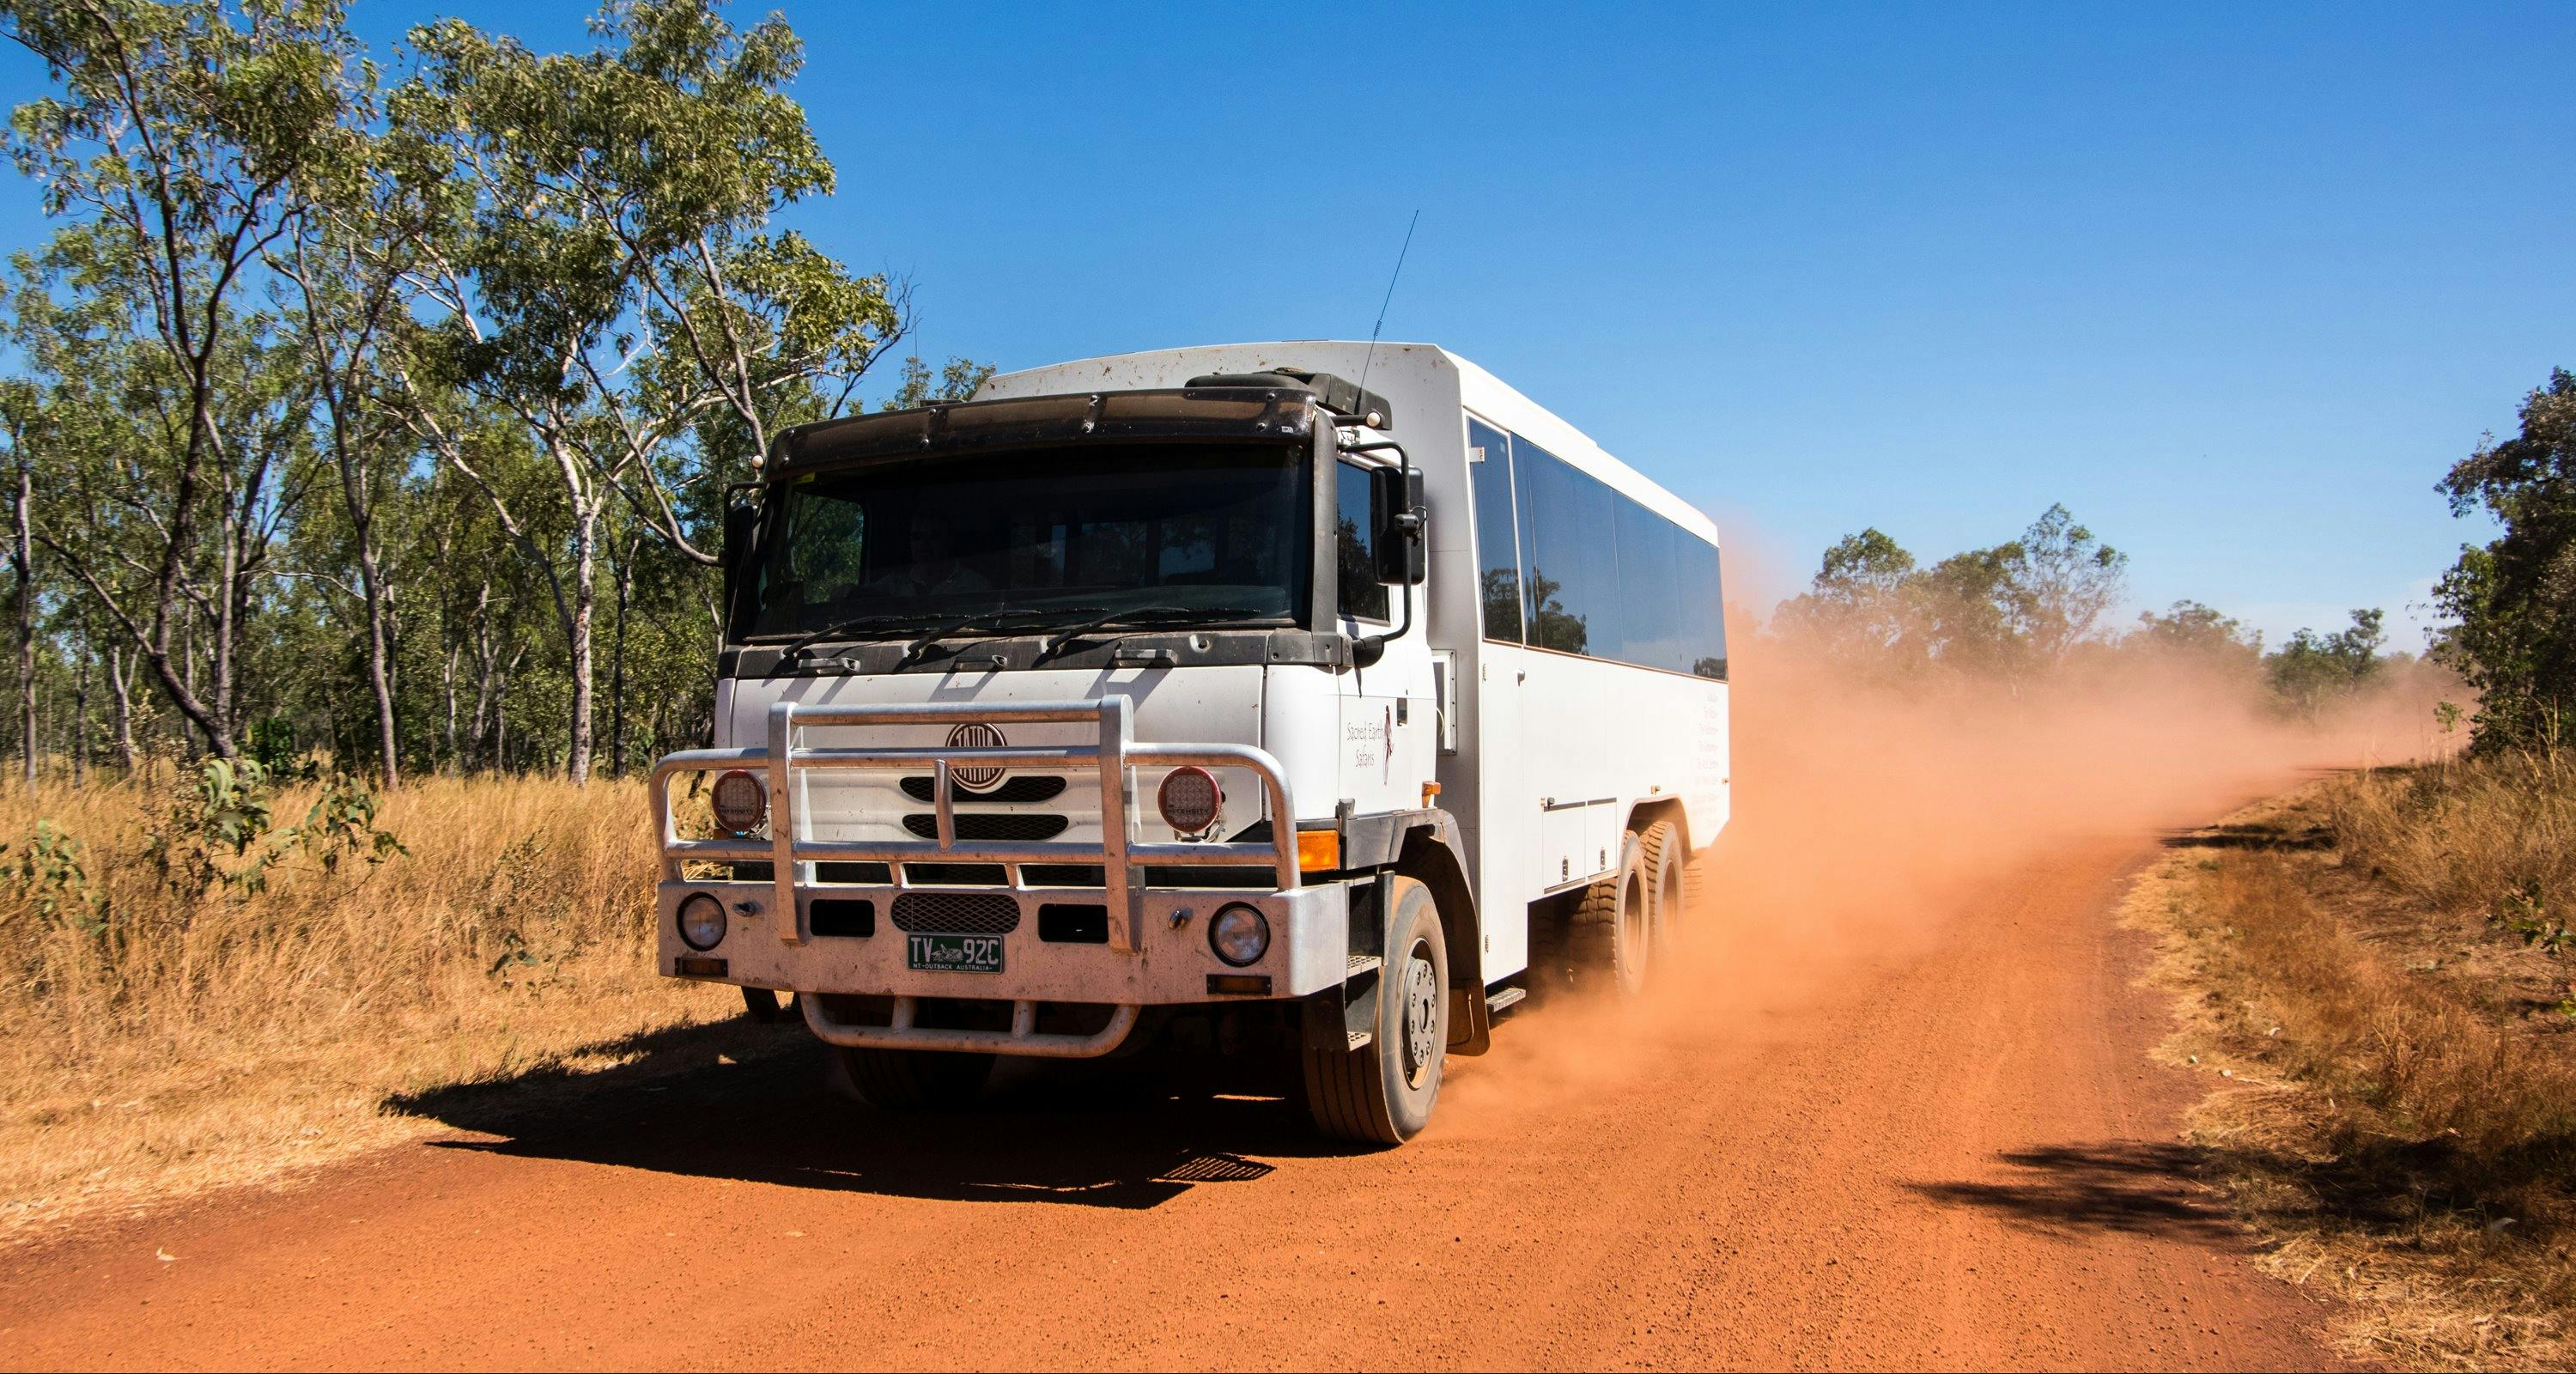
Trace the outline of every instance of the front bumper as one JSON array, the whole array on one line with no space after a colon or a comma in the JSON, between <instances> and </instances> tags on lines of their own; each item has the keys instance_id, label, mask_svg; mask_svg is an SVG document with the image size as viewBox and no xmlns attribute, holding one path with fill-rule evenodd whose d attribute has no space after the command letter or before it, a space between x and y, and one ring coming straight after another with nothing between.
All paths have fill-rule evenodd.
<instances>
[{"instance_id":1,"label":"front bumper","mask_svg":"<svg viewBox=\"0 0 2576 1374\"><path fill-rule=\"evenodd\" d=\"M1244 889L1131 889L1143 929L1139 949L1125 953L1102 943L1064 943L1041 940L1040 911L1046 905L1103 906L1102 888L1009 891L1021 914L1015 929L1003 934L1002 970L992 973L913 970L907 966L906 935L890 918L895 898L905 892L1001 893L1003 889L800 886L796 894L809 913L813 900L869 903L871 935L810 937L792 942L779 938L770 883L665 881L658 892L659 963L664 972L783 991L1130 1005L1160 1005L1237 999L1247 994L1210 992L1209 977L1267 977L1272 997L1292 997L1338 985L1347 972L1348 888L1340 883L1267 893ZM1239 903L1261 910L1273 934L1265 957L1240 969L1221 962L1210 948L1206 929L1218 908ZM692 950L677 935L677 907L688 895L703 892L716 896L729 910L726 935L711 951ZM701 961L722 961L721 972Z\"/></svg>"},{"instance_id":2,"label":"front bumper","mask_svg":"<svg viewBox=\"0 0 2576 1374\"><path fill-rule=\"evenodd\" d=\"M1142 1006L1298 996L1340 984L1348 970L1348 898L1345 884L1303 886L1295 860L1295 814L1279 762L1253 746L1138 743L1130 738L1129 701L1111 696L1078 703L771 706L767 747L679 752L659 763L650 786L663 869L656 900L660 968L673 975L813 994L849 994L895 998L889 1025L852 1025L831 1021L818 997L804 998L808 1022L829 1041L852 1045L1086 1057L1116 1048ZM1097 768L1100 778L1101 842L972 843L956 840L951 776L964 768L997 767ZM1187 765L1250 770L1264 785L1272 838L1262 843L1139 843L1130 839L1134 768ZM931 770L938 837L920 841L811 840L796 805L798 771L827 768ZM1097 745L1036 747L808 748L798 742L801 727L1096 721ZM668 785L680 774L737 768L763 774L770 804L769 837L693 841L677 836ZM1002 941L997 972L932 971L909 967L908 934L982 934ZM1263 958L1239 969L1217 959L1206 932L1218 908L1239 902L1261 911L1273 935ZM913 1024L921 999L967 999L1014 1004L1010 1032L932 1029ZM1137 878L1147 864L1268 870L1260 887L1144 887ZM697 892L717 897L729 913L724 937L710 950L690 949L677 934L678 905ZM1040 1003L1106 1005L1114 1009L1108 1030L1089 1036L1048 1035L1034 1030ZM1007 880L997 887L910 882L908 863L997 865ZM1097 943L1042 939L1047 906L1087 908L1098 917ZM1099 865L1101 887L1026 887L1024 865ZM970 895L983 914L971 929L945 929L931 912L939 895ZM769 862L768 881L692 880L689 864ZM886 865L885 884L816 883L815 863Z\"/></svg>"}]
</instances>

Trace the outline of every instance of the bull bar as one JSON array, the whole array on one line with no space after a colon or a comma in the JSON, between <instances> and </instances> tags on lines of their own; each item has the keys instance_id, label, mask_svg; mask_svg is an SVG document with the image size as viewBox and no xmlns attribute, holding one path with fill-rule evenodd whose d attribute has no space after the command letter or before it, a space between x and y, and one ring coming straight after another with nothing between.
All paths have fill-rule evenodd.
<instances>
[{"instance_id":1,"label":"bull bar","mask_svg":"<svg viewBox=\"0 0 2576 1374\"><path fill-rule=\"evenodd\" d=\"M665 884L683 882L688 862L770 862L777 937L792 947L810 939L798 897L800 864L822 861L886 863L895 888L907 890L906 861L1001 864L1012 889L1021 891L1023 864L1101 863L1111 949L1133 957L1141 948L1133 866L1142 864L1271 866L1277 891L1290 893L1300 885L1293 810L1283 767L1269 752L1247 745L1140 743L1132 738L1132 703L1122 694L1093 700L1060 702L808 705L782 700L768 709L765 746L683 751L663 757L651 775L650 794ZM1100 796L1101 841L961 842L956 836L953 788L956 771L981 767L1050 767L1096 769ZM1130 768L1185 766L1245 769L1262 781L1272 826L1269 842L1140 843L1129 840ZM1079 1058L1106 1054L1122 1043L1141 1013L1137 1003L1113 1004L1109 1024L1089 1036L1037 1032L1035 1000L1016 999L1009 1032L916 1026L917 998L896 996L888 1026L833 1021L819 997L800 997L806 1021L818 1036L835 1045ZM804 836L793 783L799 769L924 769L931 774L936 837L928 840L818 840ZM810 747L799 744L798 731L809 728L1094 722L1096 744L1050 746ZM768 797L768 838L684 839L677 834L669 783L681 774L738 769L762 773Z\"/></svg>"}]
</instances>

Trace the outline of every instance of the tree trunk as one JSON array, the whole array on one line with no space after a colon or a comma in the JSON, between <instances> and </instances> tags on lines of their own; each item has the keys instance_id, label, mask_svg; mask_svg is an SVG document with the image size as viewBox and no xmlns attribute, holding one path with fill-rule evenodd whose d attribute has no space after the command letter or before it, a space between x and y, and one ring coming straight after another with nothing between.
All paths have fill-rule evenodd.
<instances>
[{"instance_id":1,"label":"tree trunk","mask_svg":"<svg viewBox=\"0 0 2576 1374\"><path fill-rule=\"evenodd\" d=\"M73 784L77 789L84 784L88 758L87 711L92 660L85 647L79 657L75 680L74 708L70 746Z\"/></svg>"},{"instance_id":2,"label":"tree trunk","mask_svg":"<svg viewBox=\"0 0 2576 1374\"><path fill-rule=\"evenodd\" d=\"M458 727L457 670L461 644L451 641L442 669L443 721L443 747L447 768L462 772L462 762L459 752Z\"/></svg>"},{"instance_id":3,"label":"tree trunk","mask_svg":"<svg viewBox=\"0 0 2576 1374\"><path fill-rule=\"evenodd\" d=\"M489 616L490 589L488 582L480 589L475 616L475 644L478 668L478 682L472 721L475 756L472 766L477 769L492 769L498 766L495 745L496 735L491 723L496 693L496 676L500 668L500 648L494 641Z\"/></svg>"},{"instance_id":4,"label":"tree trunk","mask_svg":"<svg viewBox=\"0 0 2576 1374\"><path fill-rule=\"evenodd\" d=\"M589 776L593 743L594 666L593 635L596 604L596 544L598 512L595 506L576 521L573 576L573 609L568 638L572 695L565 767L566 776L575 786L585 786Z\"/></svg>"},{"instance_id":5,"label":"tree trunk","mask_svg":"<svg viewBox=\"0 0 2576 1374\"><path fill-rule=\"evenodd\" d=\"M390 649L386 602L378 559L372 547L371 520L360 530L360 571L367 609L369 644L368 670L370 687L374 700L380 762L385 787L391 788L398 780L398 753L393 689L389 667Z\"/></svg>"},{"instance_id":6,"label":"tree trunk","mask_svg":"<svg viewBox=\"0 0 2576 1374\"><path fill-rule=\"evenodd\" d=\"M121 765L128 779L133 776L137 765L136 751L132 731L131 685L127 677L128 667L120 646L110 646L109 678L114 698L114 728Z\"/></svg>"},{"instance_id":7,"label":"tree trunk","mask_svg":"<svg viewBox=\"0 0 2576 1374\"><path fill-rule=\"evenodd\" d=\"M212 628L214 641L210 650L212 677L210 711L218 729L230 740L239 741L242 726L237 716L233 679L235 639L239 621L238 588L242 580L239 533L227 522L220 576L216 589L216 617ZM218 754L226 752L219 745Z\"/></svg>"},{"instance_id":8,"label":"tree trunk","mask_svg":"<svg viewBox=\"0 0 2576 1374\"><path fill-rule=\"evenodd\" d=\"M616 622L612 654L611 714L612 719L611 777L623 777L626 771L625 662L628 611L634 577L634 561L641 547L639 537L628 542L623 559L616 570L617 580Z\"/></svg>"},{"instance_id":9,"label":"tree trunk","mask_svg":"<svg viewBox=\"0 0 2576 1374\"><path fill-rule=\"evenodd\" d=\"M32 471L23 447L18 452L17 481L14 504L15 527L12 560L17 589L20 648L19 674L21 679L23 780L31 795L37 783L38 732L37 728L35 618L32 582L32 538L31 533Z\"/></svg>"}]
</instances>

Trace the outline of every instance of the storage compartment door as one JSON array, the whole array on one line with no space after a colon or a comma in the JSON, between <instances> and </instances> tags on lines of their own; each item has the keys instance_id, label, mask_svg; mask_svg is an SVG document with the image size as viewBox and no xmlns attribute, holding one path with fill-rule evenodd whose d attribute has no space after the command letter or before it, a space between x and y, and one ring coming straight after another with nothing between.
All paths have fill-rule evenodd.
<instances>
[{"instance_id":1,"label":"storage compartment door","mask_svg":"<svg viewBox=\"0 0 2576 1374\"><path fill-rule=\"evenodd\" d=\"M1538 830L1538 882L1543 889L1554 891L1597 877L1615 865L1615 800L1544 800Z\"/></svg>"}]
</instances>

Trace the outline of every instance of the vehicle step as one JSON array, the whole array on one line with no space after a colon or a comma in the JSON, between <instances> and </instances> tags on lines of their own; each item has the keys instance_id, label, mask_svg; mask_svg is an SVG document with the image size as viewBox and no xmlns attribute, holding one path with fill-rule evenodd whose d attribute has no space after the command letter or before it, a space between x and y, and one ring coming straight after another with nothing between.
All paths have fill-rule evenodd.
<instances>
[{"instance_id":1,"label":"vehicle step","mask_svg":"<svg viewBox=\"0 0 2576 1374\"><path fill-rule=\"evenodd\" d=\"M1489 1014L1498 1014L1524 1000L1527 996L1526 989L1519 987L1508 987L1488 995L1487 1002Z\"/></svg>"},{"instance_id":2,"label":"vehicle step","mask_svg":"<svg viewBox=\"0 0 2576 1374\"><path fill-rule=\"evenodd\" d=\"M1347 957L1346 980L1377 970L1383 965L1380 956L1363 954L1352 954Z\"/></svg>"}]
</instances>

